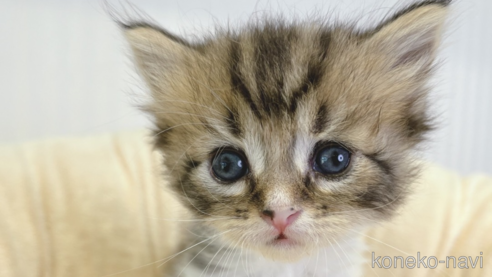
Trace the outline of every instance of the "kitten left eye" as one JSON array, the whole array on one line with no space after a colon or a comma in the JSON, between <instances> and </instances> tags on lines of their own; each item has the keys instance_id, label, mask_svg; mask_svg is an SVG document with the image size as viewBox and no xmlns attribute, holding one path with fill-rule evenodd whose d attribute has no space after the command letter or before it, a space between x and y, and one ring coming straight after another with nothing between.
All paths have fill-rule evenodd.
<instances>
[{"instance_id":1,"label":"kitten left eye","mask_svg":"<svg viewBox=\"0 0 492 277\"><path fill-rule=\"evenodd\" d=\"M248 171L245 159L242 155L232 150L222 150L217 152L212 161L212 172L215 177L221 181L229 183L236 181L245 175Z\"/></svg>"},{"instance_id":2,"label":"kitten left eye","mask_svg":"<svg viewBox=\"0 0 492 277\"><path fill-rule=\"evenodd\" d=\"M350 162L350 158L351 154L348 150L341 146L337 144L332 144L318 150L315 157L314 162L314 170L327 175L336 174L343 172L348 166Z\"/></svg>"}]
</instances>

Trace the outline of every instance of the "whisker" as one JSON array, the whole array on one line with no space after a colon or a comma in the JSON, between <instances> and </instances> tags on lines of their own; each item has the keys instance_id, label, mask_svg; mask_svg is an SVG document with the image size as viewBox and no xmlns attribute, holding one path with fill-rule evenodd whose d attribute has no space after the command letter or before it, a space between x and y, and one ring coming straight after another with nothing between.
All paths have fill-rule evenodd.
<instances>
[{"instance_id":1,"label":"whisker","mask_svg":"<svg viewBox=\"0 0 492 277\"><path fill-rule=\"evenodd\" d=\"M211 276L215 276L215 272L217 268L221 263L222 260L227 254L230 249L231 248L226 248L225 252L222 254L219 260L216 264L213 271L212 272ZM222 268L224 268L223 265ZM225 247L225 244L224 245Z\"/></svg>"},{"instance_id":2,"label":"whisker","mask_svg":"<svg viewBox=\"0 0 492 277\"><path fill-rule=\"evenodd\" d=\"M161 264L158 267L164 266L163 265L177 256L190 249L204 242L217 237L224 234L229 232L233 230L234 229L230 229L230 230L225 231L221 233L215 235L207 239L203 240L202 241L191 246L167 258L163 260L166 260ZM162 260L161 261L162 263Z\"/></svg>"},{"instance_id":3,"label":"whisker","mask_svg":"<svg viewBox=\"0 0 492 277\"><path fill-rule=\"evenodd\" d=\"M331 247L337 256L338 256L339 260L339 261L341 268L343 268L348 275L348 271L347 267L342 258L339 254L338 252L333 245L330 239L328 237L327 239Z\"/></svg>"},{"instance_id":4,"label":"whisker","mask_svg":"<svg viewBox=\"0 0 492 277\"><path fill-rule=\"evenodd\" d=\"M248 265L248 259L247 261L248 255L244 255L242 261L243 259L243 265L244 269L247 274L247 277L251 276L250 275L250 271ZM241 255L242 257L242 252L244 248L244 242L247 240L243 240L243 241L241 245Z\"/></svg>"},{"instance_id":5,"label":"whisker","mask_svg":"<svg viewBox=\"0 0 492 277\"><path fill-rule=\"evenodd\" d=\"M352 262L350 258L340 245L336 239L334 241L337 245L341 251L343 255L347 258L347 260L349 263L352 269L353 267L354 269L354 264Z\"/></svg>"},{"instance_id":6,"label":"whisker","mask_svg":"<svg viewBox=\"0 0 492 277\"><path fill-rule=\"evenodd\" d=\"M225 244L223 244L217 251L211 259L205 268L202 272L199 277L200 277L207 271L208 271L209 268L211 264L217 255L225 246ZM214 274L210 275L213 276L213 275ZM215 269L214 270L215 272Z\"/></svg>"},{"instance_id":7,"label":"whisker","mask_svg":"<svg viewBox=\"0 0 492 277\"><path fill-rule=\"evenodd\" d=\"M313 277L315 277L317 272L319 257L319 251L317 251L317 253L315 267L313 274ZM317 244L318 246L319 240L319 236L317 236L316 246Z\"/></svg>"},{"instance_id":8,"label":"whisker","mask_svg":"<svg viewBox=\"0 0 492 277\"><path fill-rule=\"evenodd\" d=\"M212 240L202 249L190 260L180 272L178 275L178 277L181 276L181 275L184 271L193 261L198 255L202 252L211 244L219 237L217 237Z\"/></svg>"},{"instance_id":9,"label":"whisker","mask_svg":"<svg viewBox=\"0 0 492 277\"><path fill-rule=\"evenodd\" d=\"M355 231L356 230L344 228L337 226L332 225L334 226L331 227L335 227L345 231L350 231L368 238L380 243L391 248L400 252L408 256L410 256L410 254L404 251L386 243L379 240L363 233Z\"/></svg>"},{"instance_id":10,"label":"whisker","mask_svg":"<svg viewBox=\"0 0 492 277\"><path fill-rule=\"evenodd\" d=\"M234 271L234 277L236 276L238 267L239 267L242 260L243 248L243 244L245 240L245 235L242 235L238 241L238 245L241 241L240 253L239 254L238 260L236 264L236 267Z\"/></svg>"},{"instance_id":11,"label":"whisker","mask_svg":"<svg viewBox=\"0 0 492 277\"><path fill-rule=\"evenodd\" d=\"M380 277L374 269L365 258L364 256L359 253L358 254L362 259L367 266L371 269L373 273L375 273L377 277ZM342 239L341 239L344 243L354 251L357 253L355 250L346 240ZM394 276L393 272L390 271L390 273Z\"/></svg>"},{"instance_id":12,"label":"whisker","mask_svg":"<svg viewBox=\"0 0 492 277\"><path fill-rule=\"evenodd\" d=\"M328 265L329 263L329 261L327 253L326 247L323 249L324 251L326 264Z\"/></svg>"},{"instance_id":13,"label":"whisker","mask_svg":"<svg viewBox=\"0 0 492 277\"><path fill-rule=\"evenodd\" d=\"M201 241L177 253L165 258L137 267L131 269L118 272L102 276L102 277L106 277L113 276L129 272L138 269L155 264L159 263L165 260L165 262L164 263L179 255L188 250L196 246L216 237L224 234L233 230L234 229L231 229L215 235L211 237ZM162 263L159 267L163 265Z\"/></svg>"},{"instance_id":14,"label":"whisker","mask_svg":"<svg viewBox=\"0 0 492 277\"><path fill-rule=\"evenodd\" d=\"M239 239L230 249L230 250L229 254L224 262L223 270L221 272L220 277L224 275L223 274L225 271L227 267L227 265L229 261L231 258L233 252L235 253L237 251L236 246L238 245L239 241Z\"/></svg>"},{"instance_id":15,"label":"whisker","mask_svg":"<svg viewBox=\"0 0 492 277\"><path fill-rule=\"evenodd\" d=\"M186 222L205 222L222 220L229 219L237 219L240 217L222 217L218 218L202 219L177 219L161 218L157 218L147 217L155 220L167 221Z\"/></svg>"}]
</instances>

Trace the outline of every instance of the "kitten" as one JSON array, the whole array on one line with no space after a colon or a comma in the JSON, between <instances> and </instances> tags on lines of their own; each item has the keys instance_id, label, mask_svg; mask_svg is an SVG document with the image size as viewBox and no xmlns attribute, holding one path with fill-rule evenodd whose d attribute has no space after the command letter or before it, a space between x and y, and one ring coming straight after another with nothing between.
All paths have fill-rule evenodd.
<instances>
[{"instance_id":1,"label":"kitten","mask_svg":"<svg viewBox=\"0 0 492 277\"><path fill-rule=\"evenodd\" d=\"M141 74L151 90L152 102L145 107L155 120L155 144L164 154L170 185L197 220L191 222L191 231L203 237L204 241L196 246L187 241L182 242L184 251L173 264L171 276L361 276L364 246L359 237L365 227L390 217L404 200L417 169L412 162L412 151L431 128L427 100L428 89L427 81L433 68L435 54L450 1L430 0L413 4L370 30L363 31L341 25L330 26L317 22L290 23L280 20L267 20L251 24L237 31L224 30L198 43L190 42L148 23L122 24Z\"/></svg>"}]
</instances>

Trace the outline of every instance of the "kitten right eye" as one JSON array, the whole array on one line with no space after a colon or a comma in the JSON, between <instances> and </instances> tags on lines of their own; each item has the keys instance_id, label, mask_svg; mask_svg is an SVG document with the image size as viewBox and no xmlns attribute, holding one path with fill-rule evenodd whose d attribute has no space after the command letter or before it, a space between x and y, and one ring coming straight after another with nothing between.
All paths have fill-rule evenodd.
<instances>
[{"instance_id":1,"label":"kitten right eye","mask_svg":"<svg viewBox=\"0 0 492 277\"><path fill-rule=\"evenodd\" d=\"M226 149L224 150L219 150L215 155L212 160L212 164L211 168L212 174L215 178L222 182L231 183L238 180L247 174L248 170L247 164L246 160L243 155L233 150Z\"/></svg>"},{"instance_id":2,"label":"kitten right eye","mask_svg":"<svg viewBox=\"0 0 492 277\"><path fill-rule=\"evenodd\" d=\"M340 145L334 143L317 150L314 160L314 170L321 173L326 175L330 175L339 174L346 170L346 169L350 163L351 153L346 149Z\"/></svg>"}]
</instances>

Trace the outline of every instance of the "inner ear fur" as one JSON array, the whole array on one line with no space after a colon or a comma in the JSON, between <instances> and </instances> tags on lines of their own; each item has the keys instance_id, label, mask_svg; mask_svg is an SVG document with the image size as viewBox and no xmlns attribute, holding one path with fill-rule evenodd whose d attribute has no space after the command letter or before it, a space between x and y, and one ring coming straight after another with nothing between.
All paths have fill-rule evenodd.
<instances>
[{"instance_id":1,"label":"inner ear fur","mask_svg":"<svg viewBox=\"0 0 492 277\"><path fill-rule=\"evenodd\" d=\"M403 66L429 66L433 61L435 57L435 53L440 43L443 28L449 8L450 1L444 1L423 1L410 6L397 13L392 17L381 24L371 32L367 41L367 46L373 49L388 58L391 68L395 68Z\"/></svg>"},{"instance_id":2,"label":"inner ear fur","mask_svg":"<svg viewBox=\"0 0 492 277\"><path fill-rule=\"evenodd\" d=\"M156 79L165 77L168 73L178 69L186 60L187 57L197 54L195 47L185 40L171 33L164 29L144 23L134 23L136 24L123 25L124 34L131 47L135 62L141 74L151 86L155 85Z\"/></svg>"}]
</instances>

